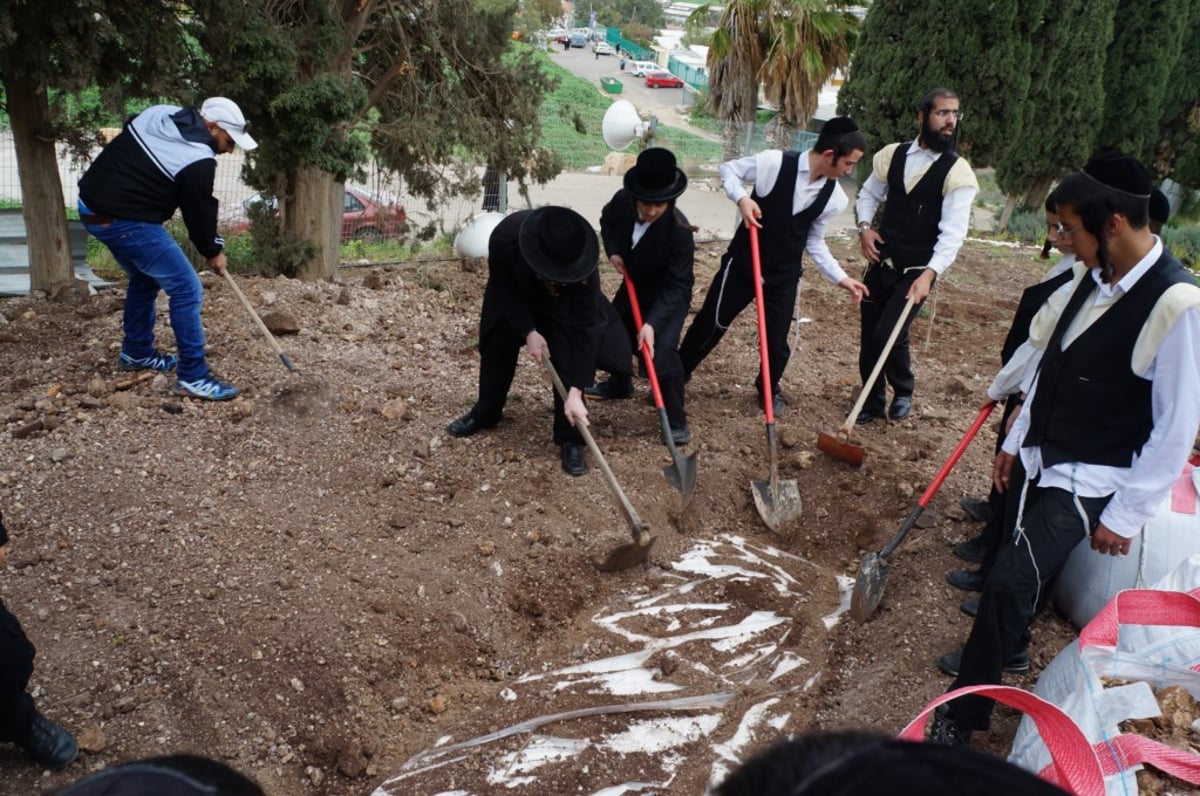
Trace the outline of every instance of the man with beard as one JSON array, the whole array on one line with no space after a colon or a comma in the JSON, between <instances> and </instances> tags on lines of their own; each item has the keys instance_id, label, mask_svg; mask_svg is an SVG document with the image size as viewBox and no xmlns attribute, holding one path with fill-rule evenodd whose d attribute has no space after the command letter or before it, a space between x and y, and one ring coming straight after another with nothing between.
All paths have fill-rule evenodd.
<instances>
[{"instance_id":1,"label":"man with beard","mask_svg":"<svg viewBox=\"0 0 1200 796\"><path fill-rule=\"evenodd\" d=\"M968 162L954 153L961 110L958 97L951 89L935 88L923 97L918 108L920 135L911 142L888 145L873 157L873 170L860 191L856 205L861 248L869 266L863 280L871 297L861 303L861 342L859 365L864 384L872 372L911 295L915 302L882 369L885 378L874 383L857 421L860 425L884 418L888 383L895 394L886 415L896 422L910 416L915 382L909 349L909 327L937 277L951 265L968 231L972 205L979 186ZM871 226L878 207L886 202L878 231Z\"/></svg>"}]
</instances>

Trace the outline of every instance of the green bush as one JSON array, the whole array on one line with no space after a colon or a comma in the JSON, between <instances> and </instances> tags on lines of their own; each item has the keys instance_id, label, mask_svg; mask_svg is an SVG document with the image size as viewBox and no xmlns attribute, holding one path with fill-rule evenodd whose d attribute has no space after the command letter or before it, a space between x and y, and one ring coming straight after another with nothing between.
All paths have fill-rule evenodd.
<instances>
[{"instance_id":1,"label":"green bush","mask_svg":"<svg viewBox=\"0 0 1200 796\"><path fill-rule=\"evenodd\" d=\"M1169 226L1163 228L1160 235L1164 243L1179 260L1195 271L1200 264L1200 227L1190 225L1181 227Z\"/></svg>"},{"instance_id":2,"label":"green bush","mask_svg":"<svg viewBox=\"0 0 1200 796\"><path fill-rule=\"evenodd\" d=\"M1046 223L1044 211L1034 211L1018 207L1012 214L1007 227L1007 232L1011 238L1030 245L1040 246L1044 243L1046 236Z\"/></svg>"}]
</instances>

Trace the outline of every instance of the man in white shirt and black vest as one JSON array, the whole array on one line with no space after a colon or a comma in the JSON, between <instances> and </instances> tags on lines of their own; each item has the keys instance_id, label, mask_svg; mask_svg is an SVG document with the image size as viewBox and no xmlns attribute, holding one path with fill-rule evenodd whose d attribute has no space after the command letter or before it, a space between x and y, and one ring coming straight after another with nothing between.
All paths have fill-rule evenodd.
<instances>
[{"instance_id":1,"label":"man in white shirt and black vest","mask_svg":"<svg viewBox=\"0 0 1200 796\"><path fill-rule=\"evenodd\" d=\"M961 110L958 96L950 89L935 88L922 97L918 110L920 133L914 141L886 146L873 157L873 170L860 190L856 206L862 252L869 264L864 280L871 297L861 305L860 375L864 383L874 369L910 295L915 299L914 307L905 321L882 370L883 378L876 381L856 421L864 425L887 416L898 421L910 416L915 383L909 349L909 327L937 277L951 265L967 234L973 202L979 186L970 165L955 152ZM871 226L880 205L885 205L878 231ZM890 409L886 403L886 385L891 386L894 394Z\"/></svg>"},{"instance_id":2,"label":"man in white shirt and black vest","mask_svg":"<svg viewBox=\"0 0 1200 796\"><path fill-rule=\"evenodd\" d=\"M1135 536L1169 493L1191 450L1200 422L1200 286L1148 228L1148 202L1152 188L1148 172L1132 157L1109 153L1092 158L1083 170L1066 176L1055 191L1061 237L1070 238L1077 258L1089 267L1074 278L1069 299L1047 342L1038 375L994 465L994 484L1001 492L1018 485L1012 472L1018 454L1027 476L1016 497L1019 507L1013 538L1005 542L985 582L976 619L963 650L943 656L938 667L957 674L952 688L999 682L1003 671L1027 658L1025 635L1042 594L1077 545L1090 536L1090 547L1099 554L1126 555ZM992 701L968 695L937 709L930 740L950 745L966 745L972 731L988 729Z\"/></svg>"},{"instance_id":3,"label":"man in white shirt and black vest","mask_svg":"<svg viewBox=\"0 0 1200 796\"><path fill-rule=\"evenodd\" d=\"M865 151L865 137L850 117L837 117L825 123L814 146L805 152L772 150L722 163L718 170L726 195L737 204L742 220L713 279L703 305L687 331L679 351L687 378L719 342L731 323L755 298L748 227L758 227L764 296L768 362L775 415L780 413L785 405L778 383L792 353L787 342L806 250L826 280L845 289L856 303L868 293L863 283L848 276L830 252L824 238L830 222L846 208L849 200L837 180L851 173ZM760 374L756 381L760 396L763 392ZM753 184L753 192L746 191L746 184Z\"/></svg>"}]
</instances>

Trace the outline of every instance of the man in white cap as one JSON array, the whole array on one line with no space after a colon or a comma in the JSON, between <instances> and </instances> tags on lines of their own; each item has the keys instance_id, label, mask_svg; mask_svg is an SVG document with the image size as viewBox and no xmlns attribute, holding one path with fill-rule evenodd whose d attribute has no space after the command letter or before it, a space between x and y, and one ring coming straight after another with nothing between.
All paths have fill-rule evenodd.
<instances>
[{"instance_id":1,"label":"man in white cap","mask_svg":"<svg viewBox=\"0 0 1200 796\"><path fill-rule=\"evenodd\" d=\"M237 145L248 151L257 147L241 110L231 99L216 97L207 99L199 109L165 105L152 106L129 120L122 132L100 153L79 181L79 214L89 233L105 244L128 277L122 349L117 365L120 370L176 371L175 394L208 400L226 400L237 396L238 390L216 378L206 365L204 332L200 315L203 291L193 266L163 225L179 209L192 242L217 274L225 274L224 241L217 231L218 201L213 194L217 154L231 153ZM156 299L160 289L168 293L171 324L179 355L161 353L155 347Z\"/></svg>"}]
</instances>

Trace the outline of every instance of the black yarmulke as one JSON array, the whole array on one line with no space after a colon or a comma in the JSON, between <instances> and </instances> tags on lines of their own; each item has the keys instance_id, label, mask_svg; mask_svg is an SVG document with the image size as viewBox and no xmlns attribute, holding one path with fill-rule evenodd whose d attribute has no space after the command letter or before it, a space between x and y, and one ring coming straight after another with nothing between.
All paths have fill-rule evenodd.
<instances>
[{"instance_id":1,"label":"black yarmulke","mask_svg":"<svg viewBox=\"0 0 1200 796\"><path fill-rule=\"evenodd\" d=\"M1144 166L1133 157L1117 152L1105 152L1094 155L1082 169L1085 175L1108 188L1138 198L1149 198L1152 190L1151 178Z\"/></svg>"},{"instance_id":2,"label":"black yarmulke","mask_svg":"<svg viewBox=\"0 0 1200 796\"><path fill-rule=\"evenodd\" d=\"M827 136L844 134L859 131L858 127L851 117L847 116L835 117L827 121L822 128L821 134Z\"/></svg>"}]
</instances>

